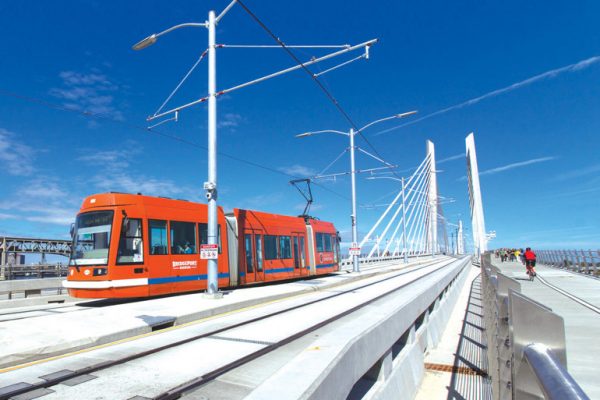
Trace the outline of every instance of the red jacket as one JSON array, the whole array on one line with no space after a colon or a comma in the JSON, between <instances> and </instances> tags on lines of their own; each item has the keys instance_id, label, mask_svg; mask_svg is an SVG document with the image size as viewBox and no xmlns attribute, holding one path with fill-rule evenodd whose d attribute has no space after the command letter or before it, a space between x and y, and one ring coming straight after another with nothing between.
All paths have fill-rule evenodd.
<instances>
[{"instance_id":1,"label":"red jacket","mask_svg":"<svg viewBox=\"0 0 600 400\"><path fill-rule=\"evenodd\" d=\"M536 259L536 255L535 254L532 250L527 250L524 255L526 260L534 260Z\"/></svg>"}]
</instances>

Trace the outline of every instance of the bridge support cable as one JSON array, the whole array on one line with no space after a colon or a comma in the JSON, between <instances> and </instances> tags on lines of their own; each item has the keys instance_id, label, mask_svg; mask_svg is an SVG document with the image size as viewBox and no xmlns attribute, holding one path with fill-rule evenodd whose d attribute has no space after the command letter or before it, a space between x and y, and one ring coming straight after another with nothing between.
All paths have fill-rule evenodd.
<instances>
[{"instance_id":1,"label":"bridge support cable","mask_svg":"<svg viewBox=\"0 0 600 400\"><path fill-rule=\"evenodd\" d=\"M420 222L418 225L418 230L414 240L415 246L415 254L421 255L427 252L427 246L428 248L427 239L429 230L429 226L430 208L429 202L424 202L423 210Z\"/></svg>"},{"instance_id":2,"label":"bridge support cable","mask_svg":"<svg viewBox=\"0 0 600 400\"><path fill-rule=\"evenodd\" d=\"M380 224L385 218L391 209L395 206L402 195L402 190L393 200L392 202L383 213L378 220L363 239L360 243L361 248L366 242L370 240L373 234ZM420 175L423 168L427 166L429 161L427 156L421 163L413 175L410 177L406 186L410 186L415 178Z\"/></svg>"},{"instance_id":3,"label":"bridge support cable","mask_svg":"<svg viewBox=\"0 0 600 400\"><path fill-rule=\"evenodd\" d=\"M418 247L416 244L415 239L418 237L417 232L419 232L423 225L424 209L425 211L427 202L426 203L427 188L429 184L429 173L425 175L424 185L420 187L420 190L417 197L409 204L413 206L407 222L408 222L407 237L410 248L409 253L415 254Z\"/></svg>"},{"instance_id":4,"label":"bridge support cable","mask_svg":"<svg viewBox=\"0 0 600 400\"><path fill-rule=\"evenodd\" d=\"M419 182L417 187L417 181L413 184L412 188L408 190L409 194L404 200L403 207L399 207L397 213L401 208L406 208L412 204L412 202L415 202L415 207L410 208L410 212L408 215L406 209L403 209L403 213L402 217L397 224L395 229L384 250L384 254L388 253L389 248L393 243L400 228L403 224L408 225L408 220L412 217L414 210L416 207L416 201L418 196L424 193L424 186L426 189L428 182L429 178L428 174L422 174L423 179ZM402 240L406 232L403 232L400 237ZM399 248L399 241L396 247ZM406 186L403 190L406 191Z\"/></svg>"},{"instance_id":5,"label":"bridge support cable","mask_svg":"<svg viewBox=\"0 0 600 400\"><path fill-rule=\"evenodd\" d=\"M381 235L378 236L375 246L371 250L367 257L367 258L371 258L376 248L379 248L382 240L386 240L387 243L384 249L383 254L387 254L389 247L393 242L395 238L395 234L391 237L387 239L387 234L390 228L398 216L400 211L402 210L402 203L397 207L396 211L386 226ZM409 192L409 203L417 194L422 188L421 182L426 180L422 177L426 175L420 175L413 183ZM397 225L396 233L402 223L404 218L406 217L406 213L404 212L402 217ZM402 196L404 192L400 191L400 196ZM404 189L406 191L406 185Z\"/></svg>"},{"instance_id":6,"label":"bridge support cable","mask_svg":"<svg viewBox=\"0 0 600 400\"><path fill-rule=\"evenodd\" d=\"M425 198L427 187L429 183L429 176L425 174L422 184L418 189L417 195L408 203L411 208L407 218L407 224L408 228L406 229L407 241L410 245L411 250L415 248L414 243L414 234L422 223L422 211L426 203Z\"/></svg>"},{"instance_id":7,"label":"bridge support cable","mask_svg":"<svg viewBox=\"0 0 600 400\"><path fill-rule=\"evenodd\" d=\"M423 234L425 231L427 212L428 214L428 204L426 200L426 191L423 191L421 195L418 199L418 208L415 214L415 217L413 221L411 221L411 225L408 236L411 247L411 252L413 255L419 253L423 249L422 240ZM429 185L429 175L427 183Z\"/></svg>"}]
</instances>

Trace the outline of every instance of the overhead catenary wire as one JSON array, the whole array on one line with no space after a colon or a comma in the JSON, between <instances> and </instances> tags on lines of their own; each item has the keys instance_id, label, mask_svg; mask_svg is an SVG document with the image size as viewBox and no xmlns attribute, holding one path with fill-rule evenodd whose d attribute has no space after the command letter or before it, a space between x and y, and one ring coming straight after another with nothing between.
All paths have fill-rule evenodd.
<instances>
[{"instance_id":1,"label":"overhead catenary wire","mask_svg":"<svg viewBox=\"0 0 600 400\"><path fill-rule=\"evenodd\" d=\"M259 19L246 5L243 1L239 0L237 2L259 25L270 36L281 46L296 63L300 65L303 70L308 74L345 119L350 125L357 132L380 159L384 159L377 150L359 129L357 125L333 95L323 84L314 73L311 72L295 55L282 40L271 31L262 20ZM400 177L396 172L392 171L399 179Z\"/></svg>"},{"instance_id":2,"label":"overhead catenary wire","mask_svg":"<svg viewBox=\"0 0 600 400\"><path fill-rule=\"evenodd\" d=\"M199 64L202 60L208 53L208 48L201 53L199 58L183 77L175 88L153 115L154 116L160 113L166 105L176 93L183 84Z\"/></svg>"}]
</instances>

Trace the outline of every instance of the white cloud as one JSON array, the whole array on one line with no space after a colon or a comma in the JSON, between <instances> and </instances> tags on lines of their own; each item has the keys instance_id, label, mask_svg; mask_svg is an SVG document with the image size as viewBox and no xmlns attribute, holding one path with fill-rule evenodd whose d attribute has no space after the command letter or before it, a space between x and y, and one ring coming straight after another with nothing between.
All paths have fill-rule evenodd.
<instances>
[{"instance_id":1,"label":"white cloud","mask_svg":"<svg viewBox=\"0 0 600 400\"><path fill-rule=\"evenodd\" d=\"M3 164L5 172L11 175L18 176L27 176L32 174L35 170L33 163L36 151L31 147L20 142L15 138L15 134L5 129L0 128L0 164Z\"/></svg>"},{"instance_id":2,"label":"white cloud","mask_svg":"<svg viewBox=\"0 0 600 400\"><path fill-rule=\"evenodd\" d=\"M277 204L283 201L284 197L282 193L278 192L277 193L262 195L258 195L243 199L238 203L238 207L245 209L265 210L265 206Z\"/></svg>"},{"instance_id":3,"label":"white cloud","mask_svg":"<svg viewBox=\"0 0 600 400\"><path fill-rule=\"evenodd\" d=\"M65 191L60 188L57 183L48 178L38 179L29 182L23 187L18 191L19 196L23 196L25 198L30 198L37 199L41 198L46 199L61 199L67 197L68 195Z\"/></svg>"},{"instance_id":4,"label":"white cloud","mask_svg":"<svg viewBox=\"0 0 600 400\"><path fill-rule=\"evenodd\" d=\"M541 157L543 158L538 158L510 164L486 170L479 173L480 176L494 174L500 172L525 166L542 162L549 161L555 159L555 157Z\"/></svg>"},{"instance_id":5,"label":"white cloud","mask_svg":"<svg viewBox=\"0 0 600 400\"><path fill-rule=\"evenodd\" d=\"M538 163L552 160L557 157L541 157L543 158L538 158L510 164L486 170L479 172L479 176L489 175L504 171L522 167L529 165ZM466 180L466 176L462 176L456 180L462 181Z\"/></svg>"},{"instance_id":6,"label":"white cloud","mask_svg":"<svg viewBox=\"0 0 600 400\"><path fill-rule=\"evenodd\" d=\"M226 113L221 117L219 118L218 125L219 128L233 128L238 127L241 122L243 121L243 117L239 114L231 113Z\"/></svg>"},{"instance_id":7,"label":"white cloud","mask_svg":"<svg viewBox=\"0 0 600 400\"><path fill-rule=\"evenodd\" d=\"M287 167L283 167L277 168L281 171L289 175L301 177L305 177L314 176L316 173L316 171L308 167L307 167L297 164Z\"/></svg>"},{"instance_id":8,"label":"white cloud","mask_svg":"<svg viewBox=\"0 0 600 400\"><path fill-rule=\"evenodd\" d=\"M566 180L600 172L600 164L596 164L587 167L562 173L556 176L556 180Z\"/></svg>"},{"instance_id":9,"label":"white cloud","mask_svg":"<svg viewBox=\"0 0 600 400\"><path fill-rule=\"evenodd\" d=\"M433 112L422 117L389 129L382 130L373 136L379 135L399 129L448 112L466 107L479 103L479 102L523 87L546 79L554 78L563 73L568 72L580 71L596 63L600 62L600 56L595 56L567 66L551 70L545 72L515 83L500 89L492 91L480 96L446 108Z\"/></svg>"},{"instance_id":10,"label":"white cloud","mask_svg":"<svg viewBox=\"0 0 600 400\"><path fill-rule=\"evenodd\" d=\"M178 196L186 192L183 187L169 180L159 180L154 178L150 178L142 175L134 176L128 173L122 172L116 173L98 175L91 180L95 186L102 191L120 191L130 193L142 193L146 195L167 196Z\"/></svg>"},{"instance_id":11,"label":"white cloud","mask_svg":"<svg viewBox=\"0 0 600 400\"><path fill-rule=\"evenodd\" d=\"M99 151L91 149L89 150L81 150L87 153L77 158L78 161L82 161L90 165L97 166L101 166L106 168L117 169L127 168L132 157L140 151L136 150L121 150Z\"/></svg>"},{"instance_id":12,"label":"white cloud","mask_svg":"<svg viewBox=\"0 0 600 400\"><path fill-rule=\"evenodd\" d=\"M78 207L74 205L70 206L58 200L38 199L29 199L25 202L21 201L11 201L0 203L0 209L13 212L13 219L36 222L46 223L60 225L68 225L73 222L78 211Z\"/></svg>"},{"instance_id":13,"label":"white cloud","mask_svg":"<svg viewBox=\"0 0 600 400\"><path fill-rule=\"evenodd\" d=\"M63 106L76 110L105 115L118 120L124 120L123 114L114 104L114 98L113 94L118 91L119 86L110 81L106 75L97 72L87 73L80 73L72 71L63 71L58 75L62 80L63 87L50 89L50 94L56 97L64 100Z\"/></svg>"},{"instance_id":14,"label":"white cloud","mask_svg":"<svg viewBox=\"0 0 600 400\"><path fill-rule=\"evenodd\" d=\"M461 153L461 154L454 155L440 160L436 160L436 164L440 164L455 160L460 159L465 159L466 155L465 153Z\"/></svg>"}]
</instances>

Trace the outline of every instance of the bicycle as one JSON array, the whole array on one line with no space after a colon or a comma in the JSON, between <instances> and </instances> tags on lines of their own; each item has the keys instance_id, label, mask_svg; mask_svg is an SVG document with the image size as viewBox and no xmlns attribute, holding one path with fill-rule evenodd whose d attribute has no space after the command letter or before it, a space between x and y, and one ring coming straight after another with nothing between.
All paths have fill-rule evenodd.
<instances>
[{"instance_id":1,"label":"bicycle","mask_svg":"<svg viewBox=\"0 0 600 400\"><path fill-rule=\"evenodd\" d=\"M533 281L536 275L535 269L534 269L536 261L537 260L526 260L526 267L527 271L526 272L529 277L529 281Z\"/></svg>"}]
</instances>

